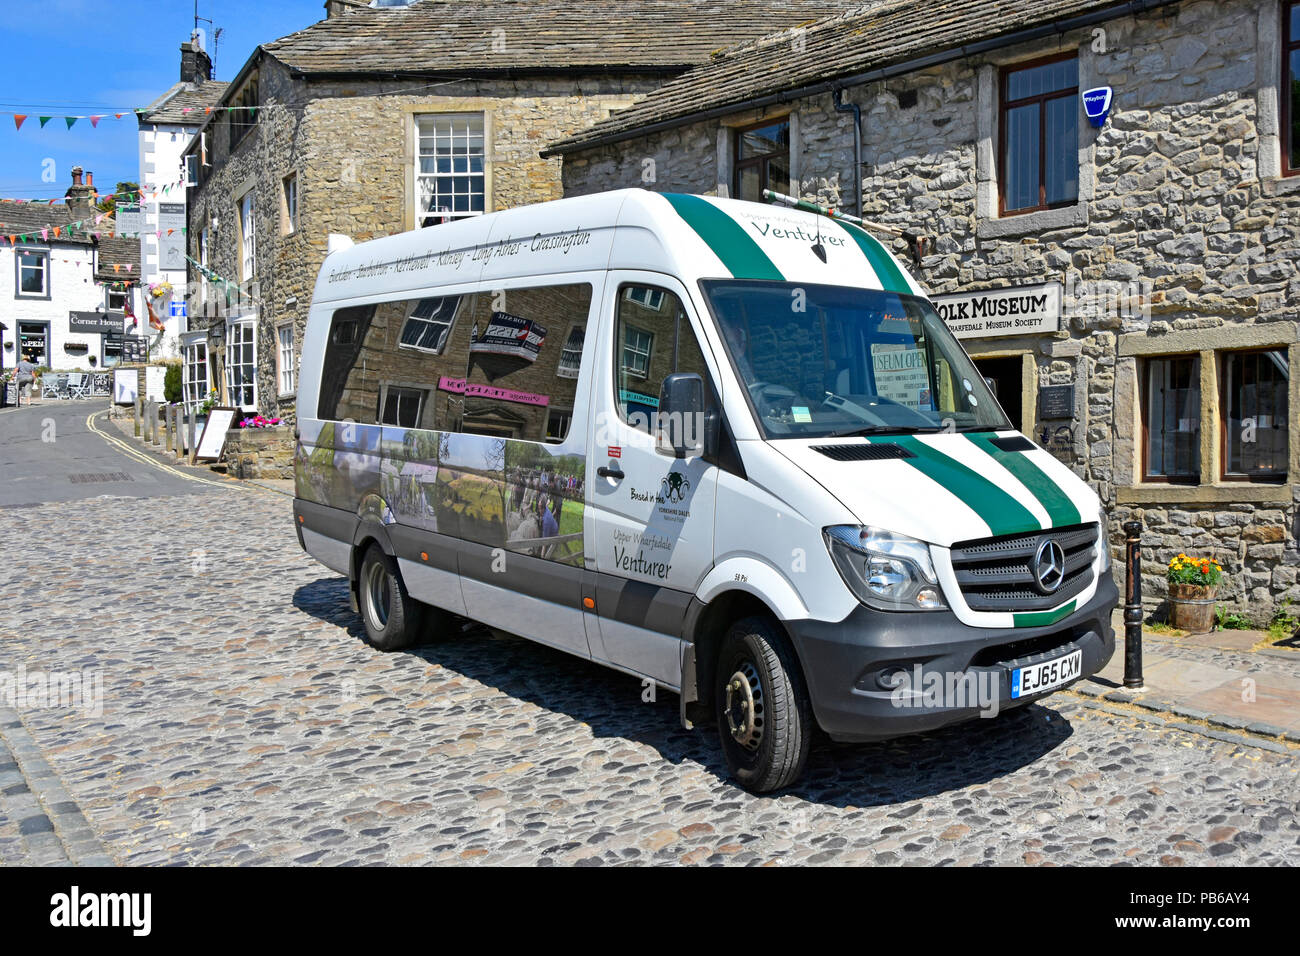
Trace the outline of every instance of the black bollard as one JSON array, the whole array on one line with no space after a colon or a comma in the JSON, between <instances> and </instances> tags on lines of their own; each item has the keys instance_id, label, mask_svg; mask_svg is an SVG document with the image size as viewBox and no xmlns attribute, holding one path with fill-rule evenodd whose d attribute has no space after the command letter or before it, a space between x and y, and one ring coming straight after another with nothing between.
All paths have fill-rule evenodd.
<instances>
[{"instance_id":1,"label":"black bollard","mask_svg":"<svg viewBox=\"0 0 1300 956\"><path fill-rule=\"evenodd\" d=\"M1126 535L1126 568L1127 572L1126 601L1124 613L1125 629L1125 654L1123 684L1128 689L1143 689L1141 631L1142 615L1141 580L1141 546L1140 539L1142 524L1140 520L1125 521L1122 527Z\"/></svg>"}]
</instances>

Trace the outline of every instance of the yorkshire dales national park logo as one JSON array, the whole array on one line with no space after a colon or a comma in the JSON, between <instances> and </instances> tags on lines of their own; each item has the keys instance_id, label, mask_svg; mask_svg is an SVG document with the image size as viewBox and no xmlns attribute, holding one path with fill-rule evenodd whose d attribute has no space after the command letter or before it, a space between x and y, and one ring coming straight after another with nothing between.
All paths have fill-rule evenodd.
<instances>
[{"instance_id":1,"label":"yorkshire dales national park logo","mask_svg":"<svg viewBox=\"0 0 1300 956\"><path fill-rule=\"evenodd\" d=\"M663 479L660 492L662 500L668 503L680 503L688 496L691 485L690 481L681 472L670 472Z\"/></svg>"}]
</instances>

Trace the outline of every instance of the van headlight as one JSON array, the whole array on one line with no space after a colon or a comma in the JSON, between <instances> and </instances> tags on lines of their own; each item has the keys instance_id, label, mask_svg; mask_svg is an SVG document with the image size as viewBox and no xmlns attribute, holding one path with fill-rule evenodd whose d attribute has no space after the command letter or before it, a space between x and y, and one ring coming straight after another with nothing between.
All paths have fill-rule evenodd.
<instances>
[{"instance_id":1,"label":"van headlight","mask_svg":"<svg viewBox=\"0 0 1300 956\"><path fill-rule=\"evenodd\" d=\"M944 610L946 606L933 566L928 546L922 541L876 528L850 525L826 527L824 536L829 552L847 586L862 603L881 611Z\"/></svg>"}]
</instances>

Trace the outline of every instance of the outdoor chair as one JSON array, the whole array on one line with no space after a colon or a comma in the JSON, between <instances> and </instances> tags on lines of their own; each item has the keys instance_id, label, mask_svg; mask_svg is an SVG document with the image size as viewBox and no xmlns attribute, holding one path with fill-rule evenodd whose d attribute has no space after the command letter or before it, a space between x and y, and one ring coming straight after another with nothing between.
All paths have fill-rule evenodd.
<instances>
[{"instance_id":1,"label":"outdoor chair","mask_svg":"<svg viewBox=\"0 0 1300 956\"><path fill-rule=\"evenodd\" d=\"M54 398L63 399L68 397L67 380L67 374L59 374L47 373L41 377L41 399Z\"/></svg>"},{"instance_id":2,"label":"outdoor chair","mask_svg":"<svg viewBox=\"0 0 1300 956\"><path fill-rule=\"evenodd\" d=\"M90 377L84 373L69 373L67 380L67 397L71 399L86 398L90 398Z\"/></svg>"}]
</instances>

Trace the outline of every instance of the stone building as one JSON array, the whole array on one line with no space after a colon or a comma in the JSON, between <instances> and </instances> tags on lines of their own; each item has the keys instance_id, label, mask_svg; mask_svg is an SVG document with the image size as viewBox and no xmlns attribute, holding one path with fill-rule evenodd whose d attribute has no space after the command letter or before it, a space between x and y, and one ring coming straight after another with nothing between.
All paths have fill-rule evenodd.
<instances>
[{"instance_id":1,"label":"stone building","mask_svg":"<svg viewBox=\"0 0 1300 956\"><path fill-rule=\"evenodd\" d=\"M561 196L560 162L539 156L541 146L595 123L738 40L757 37L777 26L808 21L848 6L825 0L762 2L714 0L688 6L667 0L541 4L519 0L489 0L474 4L435 0L367 6L348 0L330 0L325 21L257 49L225 90L188 148L198 174L187 203L192 292L185 364L186 387L198 395L216 386L224 402L292 420L295 416L296 362L308 306L331 233L360 240Z\"/></svg>"},{"instance_id":2,"label":"stone building","mask_svg":"<svg viewBox=\"0 0 1300 956\"><path fill-rule=\"evenodd\" d=\"M1165 598L1163 564L1180 551L1213 555L1232 575L1226 602L1261 620L1284 598L1296 599L1300 486L1300 357L1300 76L1300 3L1273 0L1093 2L1078 0L944 0L926 5L889 1L732 47L598 124L550 145L542 155L562 159L566 195L628 187L757 198L764 187L792 193L925 237L919 244L895 239L898 252L919 255L914 271L991 382L1013 421L1092 484L1109 507L1111 544L1119 555L1121 521L1139 514L1145 522L1147 603ZM1110 113L1093 126L1087 108Z\"/></svg>"}]
</instances>

